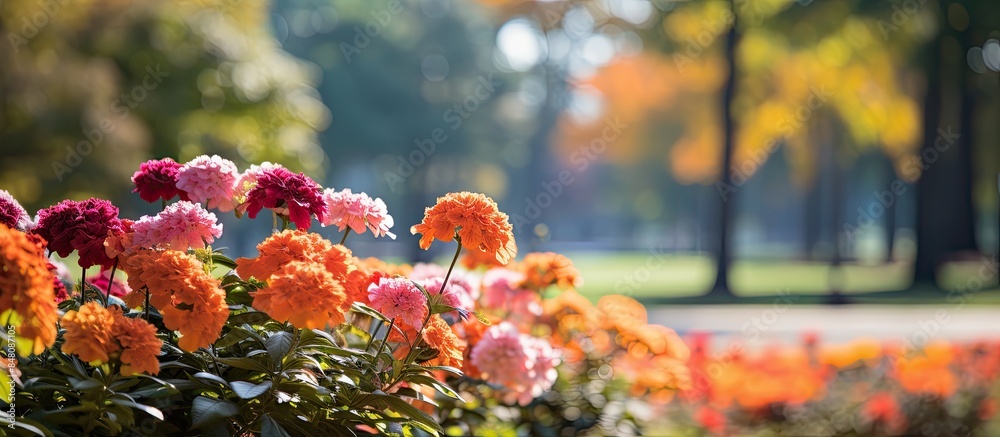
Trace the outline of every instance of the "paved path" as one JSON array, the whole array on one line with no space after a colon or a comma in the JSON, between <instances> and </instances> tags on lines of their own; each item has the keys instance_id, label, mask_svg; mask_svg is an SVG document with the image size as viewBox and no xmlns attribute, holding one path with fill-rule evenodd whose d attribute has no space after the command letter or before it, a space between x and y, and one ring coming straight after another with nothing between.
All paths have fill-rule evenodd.
<instances>
[{"instance_id":1,"label":"paved path","mask_svg":"<svg viewBox=\"0 0 1000 437\"><path fill-rule=\"evenodd\" d=\"M721 338L738 340L750 347L782 342L786 344L800 341L804 332L816 332L824 342L845 342L862 336L884 340L909 340L912 344L926 341L925 337L964 341L969 341L987 338L1000 340L1000 308L950 305L938 306L876 306L872 305L831 307L827 306L788 306L778 299L774 305L708 306L648 306L650 322L673 328L683 335L692 332L710 332Z\"/></svg>"}]
</instances>

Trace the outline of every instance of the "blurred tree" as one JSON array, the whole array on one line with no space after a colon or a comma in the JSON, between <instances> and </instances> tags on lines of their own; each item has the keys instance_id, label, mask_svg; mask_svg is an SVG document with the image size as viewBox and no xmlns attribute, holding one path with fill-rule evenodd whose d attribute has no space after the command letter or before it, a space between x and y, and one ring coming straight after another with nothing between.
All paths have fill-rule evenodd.
<instances>
[{"instance_id":1,"label":"blurred tree","mask_svg":"<svg viewBox=\"0 0 1000 437\"><path fill-rule=\"evenodd\" d=\"M240 162L276 161L318 177L326 160L315 135L329 123L329 115L313 88L318 71L280 50L266 24L268 4L261 2L190 0L167 2L136 0L37 1L0 0L0 33L8 40L0 48L0 154L0 183L33 211L63 198L96 195L118 200L129 199L129 178L140 162L151 157L171 156L183 161L204 153L217 153Z\"/></svg>"},{"instance_id":2,"label":"blurred tree","mask_svg":"<svg viewBox=\"0 0 1000 437\"><path fill-rule=\"evenodd\" d=\"M333 166L323 185L365 191L386 201L397 224L400 245L394 255L416 260L429 260L435 252L421 251L407 229L421 220L424 208L446 192L460 190L479 191L503 200L520 181L507 175L525 166L525 160L508 160L510 146L526 143L537 128L537 104L525 104L521 72L502 71L494 62L496 29L488 21L479 5L447 1L408 2L397 0L279 0L274 4L273 19L286 51L318 63L323 72L318 91L330 108L333 124L319 136ZM500 204L506 212L525 217L523 202Z\"/></svg>"},{"instance_id":3,"label":"blurred tree","mask_svg":"<svg viewBox=\"0 0 1000 437\"><path fill-rule=\"evenodd\" d=\"M994 172L987 170L976 175L974 155L985 151L977 147L979 96L975 84L978 74L970 67L972 48L985 44L994 22L983 18L1000 13L1000 7L996 3L961 0L930 3L940 30L928 45L924 60L928 78L925 106L924 136L920 163L923 170L918 188L917 257L914 270L914 286L937 286L939 265L950 259L967 257L978 259L979 251L976 239L976 214L974 195L977 180L991 187ZM987 145L991 141L979 141Z\"/></svg>"}]
</instances>

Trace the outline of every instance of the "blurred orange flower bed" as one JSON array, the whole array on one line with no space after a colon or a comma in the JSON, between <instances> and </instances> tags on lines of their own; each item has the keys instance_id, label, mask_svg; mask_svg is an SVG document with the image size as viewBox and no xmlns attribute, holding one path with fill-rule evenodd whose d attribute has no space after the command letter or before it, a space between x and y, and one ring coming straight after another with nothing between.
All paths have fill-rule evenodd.
<instances>
[{"instance_id":1,"label":"blurred orange flower bed","mask_svg":"<svg viewBox=\"0 0 1000 437\"><path fill-rule=\"evenodd\" d=\"M694 335L689 339L693 351L688 366L692 376L692 385L680 393L676 402L666 407L671 412L665 425L681 429L700 429L715 435L744 435L767 431L787 435L968 435L975 430L982 432L993 429L1000 367L1000 340L963 343L933 340L919 346L861 338L845 344L822 344L815 335L804 335L802 344L791 346L767 346L751 353L735 342L723 353L713 352L710 335Z\"/></svg>"}]
</instances>

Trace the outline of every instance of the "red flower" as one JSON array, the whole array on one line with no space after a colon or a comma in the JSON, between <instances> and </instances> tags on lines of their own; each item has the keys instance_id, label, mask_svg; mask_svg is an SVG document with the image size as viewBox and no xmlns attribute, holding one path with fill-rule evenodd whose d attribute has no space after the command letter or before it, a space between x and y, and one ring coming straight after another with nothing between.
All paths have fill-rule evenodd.
<instances>
[{"instance_id":1,"label":"red flower","mask_svg":"<svg viewBox=\"0 0 1000 437\"><path fill-rule=\"evenodd\" d=\"M280 167L265 170L259 177L256 186L248 192L246 203L240 206L240 211L246 211L250 218L254 218L265 207L273 210L280 215L288 217L299 229L308 230L311 224L311 216L323 217L327 211L327 206L322 197L321 187L313 180L301 173L297 174Z\"/></svg>"},{"instance_id":2,"label":"red flower","mask_svg":"<svg viewBox=\"0 0 1000 437\"><path fill-rule=\"evenodd\" d=\"M705 429L716 435L723 435L726 427L726 420L725 415L718 411L704 405L703 407L699 408L695 414L696 421Z\"/></svg>"},{"instance_id":3,"label":"red flower","mask_svg":"<svg viewBox=\"0 0 1000 437\"><path fill-rule=\"evenodd\" d=\"M79 254L78 264L85 268L97 265L107 268L112 267L113 261L106 253L104 243L110 232L117 233L122 232L122 223L118 216L120 211L107 200L92 198L85 201L66 200L38 212L38 225L32 230L49 243L49 249L66 258L75 249Z\"/></svg>"},{"instance_id":4,"label":"red flower","mask_svg":"<svg viewBox=\"0 0 1000 437\"><path fill-rule=\"evenodd\" d=\"M141 164L139 170L134 173L131 180L137 186L131 191L138 194L142 200L152 203L160 199L169 200L178 195L181 200L188 200L186 192L177 188L178 172L182 165L169 158L158 160L150 160Z\"/></svg>"}]
</instances>

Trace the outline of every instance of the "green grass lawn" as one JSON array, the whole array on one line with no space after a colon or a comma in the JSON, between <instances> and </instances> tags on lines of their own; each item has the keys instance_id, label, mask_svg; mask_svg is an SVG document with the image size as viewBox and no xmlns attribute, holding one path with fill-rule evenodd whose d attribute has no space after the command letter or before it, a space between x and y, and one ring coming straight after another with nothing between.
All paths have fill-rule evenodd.
<instances>
[{"instance_id":1,"label":"green grass lawn","mask_svg":"<svg viewBox=\"0 0 1000 437\"><path fill-rule=\"evenodd\" d=\"M585 282L578 291L592 300L609 293L626 294L645 301L674 301L681 303L711 302L701 297L713 284L715 272L713 260L707 256L691 255L656 255L646 252L616 254L598 253L567 253L582 273ZM829 292L833 268L824 263L762 260L748 260L734 262L731 274L731 287L736 295L744 298L745 303L753 303L762 299L768 301L778 294L787 293L808 297L802 303L818 303ZM910 289L911 264L906 261L883 265L869 265L847 264L840 268L841 291L859 303L905 303L909 301L927 303L945 299L946 293L932 287L916 290ZM960 289L973 278L980 276L982 263L947 264L941 271L941 286L947 290ZM969 295L971 303L1000 303L1000 292L994 275L987 278L985 290Z\"/></svg>"}]
</instances>

